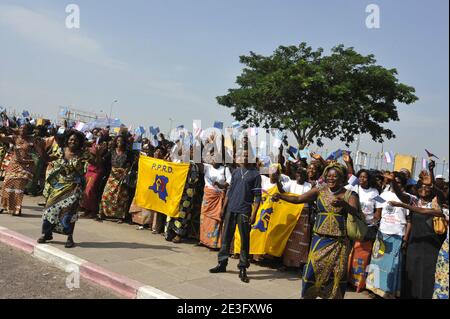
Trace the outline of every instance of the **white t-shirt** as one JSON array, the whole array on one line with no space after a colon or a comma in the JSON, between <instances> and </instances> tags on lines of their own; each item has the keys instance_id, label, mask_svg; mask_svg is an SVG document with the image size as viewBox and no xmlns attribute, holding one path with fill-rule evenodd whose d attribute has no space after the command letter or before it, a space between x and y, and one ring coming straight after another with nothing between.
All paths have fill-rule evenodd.
<instances>
[{"instance_id":1,"label":"white t-shirt","mask_svg":"<svg viewBox=\"0 0 450 319\"><path fill-rule=\"evenodd\" d=\"M220 166L219 170L213 167L215 166L208 164L204 164L205 186L207 186L211 188L218 188L214 186L215 181L221 185L223 185L226 183L231 184L231 181L232 175L228 167Z\"/></svg>"},{"instance_id":2,"label":"white t-shirt","mask_svg":"<svg viewBox=\"0 0 450 319\"><path fill-rule=\"evenodd\" d=\"M270 178L264 175L261 175L261 188L266 191L267 191L276 186L276 183L272 183L270 182ZM291 181L289 177L283 174L281 174L281 183L283 187L284 190L286 190L286 185L288 185Z\"/></svg>"},{"instance_id":3,"label":"white t-shirt","mask_svg":"<svg viewBox=\"0 0 450 319\"><path fill-rule=\"evenodd\" d=\"M361 209L365 216L366 222L370 226L373 222L375 209L379 208L383 208L383 204L377 202L372 199L379 195L379 193L375 188L371 188L365 189L357 185L353 186L349 184L345 188L352 191L356 192L359 196L360 203Z\"/></svg>"},{"instance_id":4,"label":"white t-shirt","mask_svg":"<svg viewBox=\"0 0 450 319\"><path fill-rule=\"evenodd\" d=\"M288 183L284 189L286 192L298 195L302 195L312 189L312 185L310 183L306 182L305 181L303 185L298 184L296 180L291 180L289 184Z\"/></svg>"},{"instance_id":5,"label":"white t-shirt","mask_svg":"<svg viewBox=\"0 0 450 319\"><path fill-rule=\"evenodd\" d=\"M380 224L380 231L385 234L390 235L395 235L404 236L407 222L407 217L409 214L409 210L404 208L398 207L393 207L388 204L389 201L401 202L394 192L388 191L382 193L380 197L387 201L381 205L383 206L382 212L382 216Z\"/></svg>"}]
</instances>

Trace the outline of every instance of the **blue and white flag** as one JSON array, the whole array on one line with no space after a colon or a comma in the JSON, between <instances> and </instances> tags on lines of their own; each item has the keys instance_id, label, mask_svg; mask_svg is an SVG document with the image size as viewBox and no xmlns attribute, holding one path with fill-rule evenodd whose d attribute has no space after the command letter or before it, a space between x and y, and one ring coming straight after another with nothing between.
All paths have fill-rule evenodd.
<instances>
[{"instance_id":1,"label":"blue and white flag","mask_svg":"<svg viewBox=\"0 0 450 319\"><path fill-rule=\"evenodd\" d=\"M66 117L69 111L67 107L63 108L60 112L60 116L65 117Z\"/></svg>"},{"instance_id":2,"label":"blue and white flag","mask_svg":"<svg viewBox=\"0 0 450 319\"><path fill-rule=\"evenodd\" d=\"M133 145L132 149L134 150L141 151L142 149L142 143L133 143Z\"/></svg>"},{"instance_id":3,"label":"blue and white flag","mask_svg":"<svg viewBox=\"0 0 450 319\"><path fill-rule=\"evenodd\" d=\"M159 127L154 128L153 126L150 126L149 130L152 136L155 136L159 134L160 132L160 131Z\"/></svg>"},{"instance_id":4,"label":"blue and white flag","mask_svg":"<svg viewBox=\"0 0 450 319\"><path fill-rule=\"evenodd\" d=\"M290 146L288 150L288 152L292 153L295 157L298 153L298 149L292 146Z\"/></svg>"},{"instance_id":5,"label":"blue and white flag","mask_svg":"<svg viewBox=\"0 0 450 319\"><path fill-rule=\"evenodd\" d=\"M306 149L302 150L299 151L300 158L305 159L309 159L310 157L310 153L309 149L304 148Z\"/></svg>"},{"instance_id":6,"label":"blue and white flag","mask_svg":"<svg viewBox=\"0 0 450 319\"><path fill-rule=\"evenodd\" d=\"M354 175L353 175L348 179L348 183L352 186L360 185L359 184L359 179Z\"/></svg>"},{"instance_id":7,"label":"blue and white flag","mask_svg":"<svg viewBox=\"0 0 450 319\"><path fill-rule=\"evenodd\" d=\"M223 130L224 123L220 121L216 121L215 120L214 125L213 127L219 129L219 130Z\"/></svg>"},{"instance_id":8,"label":"blue and white flag","mask_svg":"<svg viewBox=\"0 0 450 319\"><path fill-rule=\"evenodd\" d=\"M373 200L381 204L386 203L386 200L385 200L380 196L379 195L375 197L371 200Z\"/></svg>"},{"instance_id":9,"label":"blue and white flag","mask_svg":"<svg viewBox=\"0 0 450 319\"><path fill-rule=\"evenodd\" d=\"M141 136L143 136L145 134L145 130L143 126L139 126L139 127L135 129L135 131L136 135Z\"/></svg>"},{"instance_id":10,"label":"blue and white flag","mask_svg":"<svg viewBox=\"0 0 450 319\"><path fill-rule=\"evenodd\" d=\"M233 128L240 128L241 127L241 123L238 121L233 121L235 122L231 122L233 123L231 124Z\"/></svg>"}]
</instances>

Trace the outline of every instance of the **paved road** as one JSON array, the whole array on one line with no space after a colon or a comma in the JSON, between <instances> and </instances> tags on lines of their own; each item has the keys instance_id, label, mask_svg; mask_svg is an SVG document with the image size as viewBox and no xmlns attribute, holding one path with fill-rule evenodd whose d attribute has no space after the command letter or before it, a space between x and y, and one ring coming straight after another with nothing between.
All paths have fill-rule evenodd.
<instances>
[{"instance_id":1,"label":"paved road","mask_svg":"<svg viewBox=\"0 0 450 319\"><path fill-rule=\"evenodd\" d=\"M88 283L82 279L80 283L80 288L71 290L66 287L66 280L68 273L48 265L18 250L9 247L0 243L0 299L20 299L24 298L29 299L115 299L119 298L106 290Z\"/></svg>"}]
</instances>

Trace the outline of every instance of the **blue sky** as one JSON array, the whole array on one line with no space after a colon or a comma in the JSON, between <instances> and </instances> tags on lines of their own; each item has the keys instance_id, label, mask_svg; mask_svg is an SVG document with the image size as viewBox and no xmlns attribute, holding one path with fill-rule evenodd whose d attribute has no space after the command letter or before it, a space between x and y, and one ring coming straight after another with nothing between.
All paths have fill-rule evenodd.
<instances>
[{"instance_id":1,"label":"blue sky","mask_svg":"<svg viewBox=\"0 0 450 319\"><path fill-rule=\"evenodd\" d=\"M251 50L261 54L270 54L278 45L295 45L304 41L314 48L321 47L327 50L340 43L349 46L364 54L374 53L380 65L390 68L396 67L401 81L416 88L420 101L410 106L399 105L400 121L387 125L397 134L397 139L384 143L385 150L422 156L424 147L448 159L449 131L449 83L448 0L419 1L405 0L388 1L326 0L309 1L207 0L173 0L165 1L131 0L14 1L0 0L0 104L21 110L25 108L55 119L59 105L71 105L88 111L109 112L111 100L119 100L113 111L113 115L132 125L158 125L164 129L169 128L169 118L174 118L174 125L183 123L189 127L193 119L201 119L204 126L211 126L214 120L232 121L231 110L216 104L215 96L226 94L227 89L235 86L235 79L241 69L238 58ZM81 11L81 29L65 29L65 6L70 3L78 4ZM381 12L381 29L366 29L366 6L371 3L379 5ZM363 136L360 149L378 153L382 147ZM326 144L329 150L342 145L336 142Z\"/></svg>"}]
</instances>

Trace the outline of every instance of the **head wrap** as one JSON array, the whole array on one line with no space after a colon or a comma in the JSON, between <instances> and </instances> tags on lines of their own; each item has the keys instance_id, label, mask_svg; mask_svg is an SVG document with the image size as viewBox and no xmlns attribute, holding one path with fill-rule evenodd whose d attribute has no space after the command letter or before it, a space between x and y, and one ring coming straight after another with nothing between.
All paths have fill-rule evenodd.
<instances>
[{"instance_id":1,"label":"head wrap","mask_svg":"<svg viewBox=\"0 0 450 319\"><path fill-rule=\"evenodd\" d=\"M341 164L337 162L332 162L334 163L329 164L324 170L322 177L325 181L330 170L335 170L339 176L342 180L345 180L347 176L347 171L346 167Z\"/></svg>"}]
</instances>

